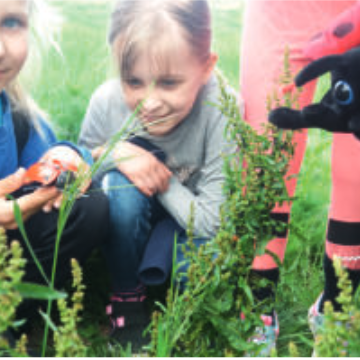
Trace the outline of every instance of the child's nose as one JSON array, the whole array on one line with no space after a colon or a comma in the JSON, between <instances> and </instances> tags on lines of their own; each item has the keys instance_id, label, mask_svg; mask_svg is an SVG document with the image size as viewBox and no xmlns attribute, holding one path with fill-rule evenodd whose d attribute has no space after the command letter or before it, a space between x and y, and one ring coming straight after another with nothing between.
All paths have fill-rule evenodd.
<instances>
[{"instance_id":1,"label":"child's nose","mask_svg":"<svg viewBox=\"0 0 360 360\"><path fill-rule=\"evenodd\" d=\"M161 101L157 98L153 97L149 97L145 99L143 103L143 111L148 112L153 112L157 110L161 105Z\"/></svg>"}]
</instances>

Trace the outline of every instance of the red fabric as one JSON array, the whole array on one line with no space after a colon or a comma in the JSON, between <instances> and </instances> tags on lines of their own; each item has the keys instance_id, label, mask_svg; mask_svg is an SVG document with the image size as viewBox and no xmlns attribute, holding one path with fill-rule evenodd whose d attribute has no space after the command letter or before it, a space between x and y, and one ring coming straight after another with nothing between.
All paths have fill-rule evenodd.
<instances>
[{"instance_id":1,"label":"red fabric","mask_svg":"<svg viewBox=\"0 0 360 360\"><path fill-rule=\"evenodd\" d=\"M336 134L333 139L332 158L332 184L331 203L329 217L335 220L347 222L360 222L360 195L359 191L360 185L360 141L350 134Z\"/></svg>"},{"instance_id":2,"label":"red fabric","mask_svg":"<svg viewBox=\"0 0 360 360\"><path fill-rule=\"evenodd\" d=\"M322 31L332 20L355 4L355 1L345 0L328 0L324 1L316 0L247 0L245 6L244 23L240 61L240 91L244 100L245 118L255 129L260 129L261 124L267 121L267 114L266 105L268 95L278 89L278 81L283 68L284 49L288 45L290 52L290 65L294 75L308 63L309 59L304 56L303 49L312 36ZM299 172L306 146L307 131L303 131L295 134L294 140L297 145L294 158L290 165L290 174L295 174ZM302 107L312 102L315 88L315 82L311 82L305 86L300 99L300 106ZM254 269L270 269L278 267L269 255L265 255L255 259ZM286 245L286 239L276 239L268 245L282 260L284 256ZM294 195L296 184L296 178L287 182L287 187L290 195ZM333 199L340 199L342 191L338 186L334 186L333 193ZM289 212L292 204L285 204L281 207L277 207L274 211L283 212ZM342 182L342 187L352 182L352 173L342 174L347 180ZM333 173L337 171L338 159L336 155L333 160L334 164ZM347 191L354 194L354 186ZM346 153L346 145L342 152L342 154ZM338 140L334 147L338 148ZM338 212L334 207L333 212Z\"/></svg>"},{"instance_id":3,"label":"red fabric","mask_svg":"<svg viewBox=\"0 0 360 360\"><path fill-rule=\"evenodd\" d=\"M265 270L277 268L277 265L274 259L274 257L268 254L262 254L264 255L258 256L254 259L253 266L253 270ZM275 254L280 260L282 262L284 258L287 241L287 239L281 238L277 238L272 240L267 244L266 249L270 251Z\"/></svg>"},{"instance_id":4,"label":"red fabric","mask_svg":"<svg viewBox=\"0 0 360 360\"><path fill-rule=\"evenodd\" d=\"M360 246L347 246L335 244L330 242L331 241L326 241L326 254L332 261L335 255L340 258L343 266L349 269L354 270L360 270Z\"/></svg>"},{"instance_id":5,"label":"red fabric","mask_svg":"<svg viewBox=\"0 0 360 360\"><path fill-rule=\"evenodd\" d=\"M324 30L313 37L304 48L304 56L314 60L331 54L341 54L354 47L360 45L360 2L358 2L343 12L334 19L331 22Z\"/></svg>"}]
</instances>

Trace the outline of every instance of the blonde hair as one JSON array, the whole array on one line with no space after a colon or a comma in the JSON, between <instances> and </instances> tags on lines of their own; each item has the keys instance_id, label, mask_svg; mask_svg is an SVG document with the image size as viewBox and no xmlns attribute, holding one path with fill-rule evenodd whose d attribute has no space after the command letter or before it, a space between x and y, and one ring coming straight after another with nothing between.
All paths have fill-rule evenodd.
<instances>
[{"instance_id":1,"label":"blonde hair","mask_svg":"<svg viewBox=\"0 0 360 360\"><path fill-rule=\"evenodd\" d=\"M61 24L61 16L44 0L27 0L28 4L30 25L30 41L32 45L30 51L25 67L32 68L32 63L36 63L36 67L39 71L41 67L41 62L42 54L50 48L55 48L56 51L61 52L55 39ZM17 77L8 84L5 89L15 110L23 114L26 119L34 124L37 129L40 129L37 120L39 115L46 119L46 115L27 92L22 84L21 80ZM35 73L32 71L31 77Z\"/></svg>"},{"instance_id":2,"label":"blonde hair","mask_svg":"<svg viewBox=\"0 0 360 360\"><path fill-rule=\"evenodd\" d=\"M113 49L114 54L118 63L118 68L123 78L128 75L135 60L141 51L145 48L151 53L155 53L156 51L154 43L160 38L169 34L171 31L180 29L182 34L192 49L194 54L198 57L199 61L204 62L209 58L211 49L211 23L209 6L207 0L118 0L113 11L111 18L108 36L108 40ZM172 39L173 44L166 44L169 46L176 46L176 38Z\"/></svg>"}]
</instances>

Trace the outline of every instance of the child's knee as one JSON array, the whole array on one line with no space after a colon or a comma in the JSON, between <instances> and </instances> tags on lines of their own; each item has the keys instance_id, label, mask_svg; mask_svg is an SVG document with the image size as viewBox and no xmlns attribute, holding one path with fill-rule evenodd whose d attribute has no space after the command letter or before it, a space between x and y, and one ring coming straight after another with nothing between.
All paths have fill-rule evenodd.
<instances>
[{"instance_id":1,"label":"child's knee","mask_svg":"<svg viewBox=\"0 0 360 360\"><path fill-rule=\"evenodd\" d=\"M110 171L102 179L101 185L109 201L110 217L112 222L118 224L123 227L133 227L140 217L141 218L145 216L149 213L150 203L150 199L140 192L124 175L117 171Z\"/></svg>"}]
</instances>

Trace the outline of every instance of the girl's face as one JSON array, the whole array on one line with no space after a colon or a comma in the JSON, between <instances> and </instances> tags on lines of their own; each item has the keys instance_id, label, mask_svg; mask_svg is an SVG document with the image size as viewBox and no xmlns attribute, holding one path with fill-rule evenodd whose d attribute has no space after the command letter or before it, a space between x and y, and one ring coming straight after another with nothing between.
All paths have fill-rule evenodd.
<instances>
[{"instance_id":1,"label":"girl's face","mask_svg":"<svg viewBox=\"0 0 360 360\"><path fill-rule=\"evenodd\" d=\"M28 18L29 12L27 0L0 0L1 4L0 5L0 91L4 89L18 74L22 67L27 57L28 51Z\"/></svg>"},{"instance_id":2,"label":"girl's face","mask_svg":"<svg viewBox=\"0 0 360 360\"><path fill-rule=\"evenodd\" d=\"M162 48L169 49L162 58L155 61L153 56L149 56L147 53L139 55L134 63L128 77L121 79L126 102L133 111L143 101L139 115L140 120L149 134L156 136L162 136L170 132L179 124L183 121L190 112L201 88L208 81L216 62L217 58L215 54L212 54L210 59L205 63L201 63L195 55L189 45L183 37L176 39L176 46L167 46L167 44L154 44L154 46L158 45ZM162 41L171 41L171 37L165 36Z\"/></svg>"}]
</instances>

